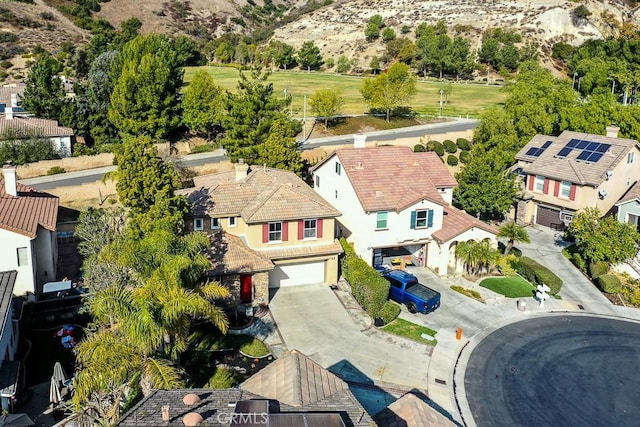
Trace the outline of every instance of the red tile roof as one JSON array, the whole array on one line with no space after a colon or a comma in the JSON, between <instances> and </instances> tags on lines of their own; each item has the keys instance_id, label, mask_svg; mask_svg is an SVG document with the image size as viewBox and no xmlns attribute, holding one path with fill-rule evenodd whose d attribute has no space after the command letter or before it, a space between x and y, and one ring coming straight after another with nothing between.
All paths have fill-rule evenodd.
<instances>
[{"instance_id":1,"label":"red tile roof","mask_svg":"<svg viewBox=\"0 0 640 427\"><path fill-rule=\"evenodd\" d=\"M211 246L207 251L207 256L211 262L210 274L249 273L264 271L269 271L275 268L270 259L246 246L239 237L223 231L218 232L210 235Z\"/></svg>"},{"instance_id":2,"label":"red tile roof","mask_svg":"<svg viewBox=\"0 0 640 427\"><path fill-rule=\"evenodd\" d=\"M449 241L457 236L474 227L479 228L493 234L497 234L498 230L492 226L475 218L467 213L452 206L447 206L444 210L443 223L443 227L439 230L433 233L433 237L440 242L445 242Z\"/></svg>"},{"instance_id":3,"label":"red tile roof","mask_svg":"<svg viewBox=\"0 0 640 427\"><path fill-rule=\"evenodd\" d=\"M59 126L58 122L54 120L43 119L24 116L15 116L11 119L6 119L5 116L0 115L0 135L9 132L14 132L17 137L49 137L74 136L73 129L67 127Z\"/></svg>"},{"instance_id":4,"label":"red tile roof","mask_svg":"<svg viewBox=\"0 0 640 427\"><path fill-rule=\"evenodd\" d=\"M342 165L342 169L347 175L364 210L370 212L374 211L391 210L400 211L417 202L426 199L444 206L447 205L438 192L438 188L450 188L456 186L457 182L436 154L432 152L420 152L414 153L409 147L401 146L387 146L381 147L338 149L334 153Z\"/></svg>"},{"instance_id":5,"label":"red tile roof","mask_svg":"<svg viewBox=\"0 0 640 427\"><path fill-rule=\"evenodd\" d=\"M35 239L38 225L50 231L55 231L56 226L59 203L58 197L52 195L18 183L17 188L18 197L12 196L6 193L5 188L4 177L0 176L0 228L27 236Z\"/></svg>"}]
</instances>

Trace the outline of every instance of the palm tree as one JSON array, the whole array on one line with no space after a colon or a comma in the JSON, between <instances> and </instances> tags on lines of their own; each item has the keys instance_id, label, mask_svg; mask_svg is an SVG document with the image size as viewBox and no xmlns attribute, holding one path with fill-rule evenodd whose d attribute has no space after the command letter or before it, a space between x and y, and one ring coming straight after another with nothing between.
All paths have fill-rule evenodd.
<instances>
[{"instance_id":1,"label":"palm tree","mask_svg":"<svg viewBox=\"0 0 640 427\"><path fill-rule=\"evenodd\" d=\"M468 274L475 276L479 275L483 269L489 271L496 261L497 256L497 252L491 245L489 241L478 242L474 241L469 241L467 242L460 242L456 247L455 254L464 264Z\"/></svg>"},{"instance_id":2,"label":"palm tree","mask_svg":"<svg viewBox=\"0 0 640 427\"><path fill-rule=\"evenodd\" d=\"M507 255L513 247L515 242L519 242L530 243L530 239L528 234L525 228L516 224L515 222L510 222L500 227L499 230L498 237L502 237L508 239L507 245L505 246L504 255Z\"/></svg>"}]
</instances>

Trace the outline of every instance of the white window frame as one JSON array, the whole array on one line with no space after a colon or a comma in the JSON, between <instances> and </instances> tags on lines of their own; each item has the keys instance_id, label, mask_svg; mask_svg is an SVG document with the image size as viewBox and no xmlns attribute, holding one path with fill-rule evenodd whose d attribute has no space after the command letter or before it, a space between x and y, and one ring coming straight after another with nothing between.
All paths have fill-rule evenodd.
<instances>
[{"instance_id":1,"label":"white window frame","mask_svg":"<svg viewBox=\"0 0 640 427\"><path fill-rule=\"evenodd\" d=\"M335 165L335 173L340 176L342 168L340 163L338 162L336 162Z\"/></svg>"},{"instance_id":2,"label":"white window frame","mask_svg":"<svg viewBox=\"0 0 640 427\"><path fill-rule=\"evenodd\" d=\"M203 231L204 229L204 222L203 218L199 217L198 218L194 218L194 231Z\"/></svg>"},{"instance_id":3,"label":"white window frame","mask_svg":"<svg viewBox=\"0 0 640 427\"><path fill-rule=\"evenodd\" d=\"M18 247L16 250L17 260L17 264L20 268L20 266L25 266L29 265L28 248L26 247Z\"/></svg>"},{"instance_id":4,"label":"white window frame","mask_svg":"<svg viewBox=\"0 0 640 427\"><path fill-rule=\"evenodd\" d=\"M416 210L414 228L427 228L428 222L428 214L429 210L427 209L423 209L425 210ZM424 215L424 217L421 216Z\"/></svg>"},{"instance_id":5,"label":"white window frame","mask_svg":"<svg viewBox=\"0 0 640 427\"><path fill-rule=\"evenodd\" d=\"M388 211L378 211L380 212L376 212L376 230L381 230L388 229ZM384 221L384 225L380 226L381 221ZM381 216L384 216L384 219L381 219Z\"/></svg>"},{"instance_id":6,"label":"white window frame","mask_svg":"<svg viewBox=\"0 0 640 427\"><path fill-rule=\"evenodd\" d=\"M268 242L272 243L275 242L282 242L283 224L282 222L269 222L268 225L269 232L268 233Z\"/></svg>"},{"instance_id":7,"label":"white window frame","mask_svg":"<svg viewBox=\"0 0 640 427\"><path fill-rule=\"evenodd\" d=\"M535 178L534 187L534 191L544 192L545 177L544 176L536 175Z\"/></svg>"},{"instance_id":8,"label":"white window frame","mask_svg":"<svg viewBox=\"0 0 640 427\"><path fill-rule=\"evenodd\" d=\"M320 177L319 175L315 175L315 187L318 188L320 187Z\"/></svg>"},{"instance_id":9,"label":"white window frame","mask_svg":"<svg viewBox=\"0 0 640 427\"><path fill-rule=\"evenodd\" d=\"M303 239L306 240L313 239L317 239L317 223L318 225L317 219L306 219L304 220L303 221Z\"/></svg>"},{"instance_id":10,"label":"white window frame","mask_svg":"<svg viewBox=\"0 0 640 427\"><path fill-rule=\"evenodd\" d=\"M634 154L636 154L632 151L628 153L627 158L627 164L630 164L634 162Z\"/></svg>"},{"instance_id":11,"label":"white window frame","mask_svg":"<svg viewBox=\"0 0 640 427\"><path fill-rule=\"evenodd\" d=\"M571 182L565 181L561 181L560 186L560 191L559 193L560 197L565 198L569 198L571 193Z\"/></svg>"},{"instance_id":12,"label":"white window frame","mask_svg":"<svg viewBox=\"0 0 640 427\"><path fill-rule=\"evenodd\" d=\"M220 229L221 227L220 219L218 218L213 218L212 216L211 221L211 229L214 230Z\"/></svg>"},{"instance_id":13,"label":"white window frame","mask_svg":"<svg viewBox=\"0 0 640 427\"><path fill-rule=\"evenodd\" d=\"M229 227L235 227L237 226L237 222L236 217L229 217L228 220Z\"/></svg>"}]
</instances>

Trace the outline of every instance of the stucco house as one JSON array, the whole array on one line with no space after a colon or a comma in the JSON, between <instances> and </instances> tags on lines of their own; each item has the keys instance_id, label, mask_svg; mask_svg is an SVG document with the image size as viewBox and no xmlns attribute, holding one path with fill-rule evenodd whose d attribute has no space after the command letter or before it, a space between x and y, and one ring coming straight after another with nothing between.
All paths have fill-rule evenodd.
<instances>
[{"instance_id":1,"label":"stucco house","mask_svg":"<svg viewBox=\"0 0 640 427\"><path fill-rule=\"evenodd\" d=\"M640 181L636 181L628 191L628 192L624 194L616 204L617 209L616 216L618 221L622 223L633 223L640 232Z\"/></svg>"},{"instance_id":2,"label":"stucco house","mask_svg":"<svg viewBox=\"0 0 640 427\"><path fill-rule=\"evenodd\" d=\"M557 137L542 135L535 135L516 155L517 162L516 169L522 177L524 185L524 193L517 205L516 214L516 221L520 223L533 223L557 229L564 229L571 221L576 212L587 207L598 208L603 215L609 213L616 203L640 177L640 148L638 141L617 137L619 129L615 127L608 127L607 136L565 131Z\"/></svg>"},{"instance_id":3,"label":"stucco house","mask_svg":"<svg viewBox=\"0 0 640 427\"><path fill-rule=\"evenodd\" d=\"M356 253L371 265L381 264L385 258L391 255L407 255L412 261L429 268L441 275L462 272L462 266L455 256L455 249L458 242L489 239L495 245L497 230L485 223L452 206L453 190L457 183L451 174L436 154L428 152L413 152L409 147L399 146L373 147L358 146L353 148L339 149L317 164L313 170L315 191L342 213L337 224L337 234L352 243Z\"/></svg>"},{"instance_id":4,"label":"stucco house","mask_svg":"<svg viewBox=\"0 0 640 427\"><path fill-rule=\"evenodd\" d=\"M40 138L47 138L53 145L55 150L61 158L70 157L72 153L72 145L74 141L74 133L72 129L67 127L59 126L58 122L54 120L36 118L23 114L16 114L13 107L4 107L4 114L0 115L0 136L10 136L17 139Z\"/></svg>"},{"instance_id":5,"label":"stucco house","mask_svg":"<svg viewBox=\"0 0 640 427\"><path fill-rule=\"evenodd\" d=\"M341 214L311 189L308 185L293 173L288 171L263 167L251 167L240 160L232 171L196 177L193 188L181 190L176 193L186 195L193 209L186 217L187 226L192 231L202 231L212 234L224 232L215 242L224 242L218 249L212 244L212 253L219 258L226 256L225 251L235 248L245 254L239 255L234 268L228 268L232 263L214 267L213 271L228 271L230 276L223 281L233 281L244 296L252 295L251 303L255 304L268 303L268 288L317 283L337 283L338 255L343 251L334 236L335 218Z\"/></svg>"},{"instance_id":6,"label":"stucco house","mask_svg":"<svg viewBox=\"0 0 640 427\"><path fill-rule=\"evenodd\" d=\"M30 187L17 183L15 166L6 165L2 168L3 176L0 180L0 244L0 271L16 270L18 274L13 292L17 295L22 295L28 293L39 295L42 291L42 285L47 282L56 280L56 273L58 253L56 234L56 229L59 201L58 197L42 192Z\"/></svg>"}]
</instances>

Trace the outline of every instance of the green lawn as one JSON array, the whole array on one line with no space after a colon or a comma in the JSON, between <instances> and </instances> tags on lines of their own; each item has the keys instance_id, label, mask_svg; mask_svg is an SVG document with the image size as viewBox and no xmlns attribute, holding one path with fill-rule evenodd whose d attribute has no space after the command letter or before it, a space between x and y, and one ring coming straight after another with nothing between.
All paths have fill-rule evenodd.
<instances>
[{"instance_id":1,"label":"green lawn","mask_svg":"<svg viewBox=\"0 0 640 427\"><path fill-rule=\"evenodd\" d=\"M363 77L339 75L333 73L290 71L274 71L268 79L274 86L275 93L284 96L285 88L288 95L292 96L292 110L295 116L302 117L303 113L304 95L311 96L317 89L324 88L340 89L345 99L345 104L343 110L344 114L361 114L369 110L360 93ZM500 104L505 100L506 94L502 87L479 84L454 83L449 102L443 105L442 114L446 116L465 116L476 117L484 110L493 105ZM417 86L417 93L414 97L411 104L412 109L419 114L430 115L438 115L440 95L438 91L448 83L419 80ZM213 76L217 84L230 91L236 90L239 73L236 69L229 67L219 67L206 66L202 67L185 67L185 82L189 82L197 70L205 69ZM313 115L307 106L307 115ZM251 72L246 71L248 77Z\"/></svg>"},{"instance_id":2,"label":"green lawn","mask_svg":"<svg viewBox=\"0 0 640 427\"><path fill-rule=\"evenodd\" d=\"M491 278L487 278L480 282L480 286L486 288L510 298L527 297L533 296L534 287L527 281L520 276L516 275L516 276Z\"/></svg>"},{"instance_id":3,"label":"green lawn","mask_svg":"<svg viewBox=\"0 0 640 427\"><path fill-rule=\"evenodd\" d=\"M434 340L427 340L421 337L422 334L426 334L434 337L437 332L424 326L418 325L400 318L396 318L396 319L381 329L385 332L406 338L425 344L436 345L438 341Z\"/></svg>"}]
</instances>

